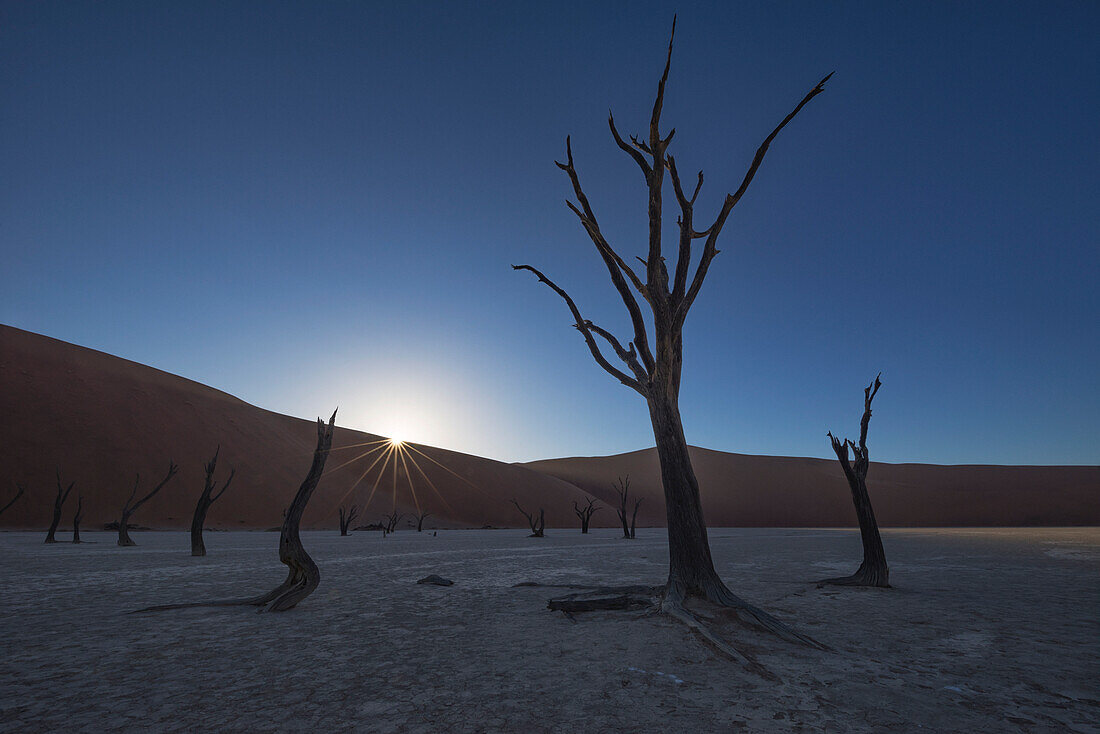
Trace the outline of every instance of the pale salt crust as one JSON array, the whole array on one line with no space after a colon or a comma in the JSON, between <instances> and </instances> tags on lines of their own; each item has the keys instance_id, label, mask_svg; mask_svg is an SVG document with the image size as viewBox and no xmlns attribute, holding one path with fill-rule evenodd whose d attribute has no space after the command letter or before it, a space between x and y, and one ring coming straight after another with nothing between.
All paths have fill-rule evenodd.
<instances>
[{"instance_id":1,"label":"pale salt crust","mask_svg":"<svg viewBox=\"0 0 1100 734\"><path fill-rule=\"evenodd\" d=\"M208 558L190 558L188 536L181 532L135 532L136 548L118 548L111 533L81 532L93 544L45 546L40 533L0 532L0 731L162 731L166 730L427 732L778 731L1096 732L1100 724L1100 529L886 530L884 534L894 590L817 588L812 580L852 572L859 563L858 533L841 530L712 529L711 540L717 566L733 590L832 647L828 653L802 648L715 618L711 626L778 675L780 682L766 681L716 653L682 625L665 618L618 612L579 614L574 621L544 608L554 589L510 588L516 582L660 583L667 568L664 530L642 529L634 541L620 540L612 530L550 529L543 540L512 530L371 533L305 532L304 543L322 568L322 582L316 593L290 613L258 614L250 607L191 609L139 615L125 613L148 605L259 594L283 580L275 532L207 533ZM417 585L416 580L433 572L456 581L453 587Z\"/></svg>"}]
</instances>

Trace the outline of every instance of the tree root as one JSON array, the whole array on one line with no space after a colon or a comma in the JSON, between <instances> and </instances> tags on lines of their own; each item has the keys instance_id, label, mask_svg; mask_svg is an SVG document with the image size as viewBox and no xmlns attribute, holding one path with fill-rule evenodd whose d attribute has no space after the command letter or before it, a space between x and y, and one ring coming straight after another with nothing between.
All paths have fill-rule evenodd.
<instances>
[{"instance_id":1,"label":"tree root","mask_svg":"<svg viewBox=\"0 0 1100 734\"><path fill-rule=\"evenodd\" d=\"M512 587L556 588L577 589L578 592L548 600L548 609L563 612L567 618L575 622L574 613L592 611L645 611L664 615L685 625L719 653L742 664L750 671L768 680L778 680L775 676L749 654L735 647L712 631L699 617L685 606L687 595L681 585L651 586L638 585L613 587L576 584L545 584L534 582L523 582ZM768 631L788 641L822 650L830 649L813 639L792 629L769 614L737 597L719 582L705 595L696 595L717 606L736 620Z\"/></svg>"}]
</instances>

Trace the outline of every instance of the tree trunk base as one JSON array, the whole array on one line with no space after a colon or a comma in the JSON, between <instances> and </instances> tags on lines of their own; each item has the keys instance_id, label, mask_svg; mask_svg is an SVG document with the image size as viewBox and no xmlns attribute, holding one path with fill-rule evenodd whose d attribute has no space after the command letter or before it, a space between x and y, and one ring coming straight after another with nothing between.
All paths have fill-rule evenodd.
<instances>
[{"instance_id":1,"label":"tree trunk base","mask_svg":"<svg viewBox=\"0 0 1100 734\"><path fill-rule=\"evenodd\" d=\"M849 576L825 579L817 582L818 587L826 585L849 586L858 586L884 588L892 588L889 583L889 573L888 568L864 563L855 573Z\"/></svg>"}]
</instances>

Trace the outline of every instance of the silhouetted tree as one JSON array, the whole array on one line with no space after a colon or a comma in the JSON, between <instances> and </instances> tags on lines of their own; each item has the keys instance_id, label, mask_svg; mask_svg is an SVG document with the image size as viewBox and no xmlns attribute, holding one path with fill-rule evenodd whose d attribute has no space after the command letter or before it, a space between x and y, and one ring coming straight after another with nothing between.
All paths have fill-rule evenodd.
<instances>
[{"instance_id":1,"label":"silhouetted tree","mask_svg":"<svg viewBox=\"0 0 1100 734\"><path fill-rule=\"evenodd\" d=\"M840 440L828 432L828 436L846 477L851 493L860 529L863 551L863 560L857 571L851 576L827 579L821 583L841 585L889 587L889 571L878 527L866 485L869 462L866 441L872 402L881 385L880 375L865 389L864 409L860 425L860 433L858 445L848 439ZM849 460L849 446L855 462Z\"/></svg>"},{"instance_id":2,"label":"silhouetted tree","mask_svg":"<svg viewBox=\"0 0 1100 734\"><path fill-rule=\"evenodd\" d=\"M134 486L131 494L123 508L118 528L118 538L117 545L122 546L135 546L136 544L130 537L128 533L128 524L132 514L156 494L178 473L179 467L170 460L168 470L163 480L139 500L134 501L140 485L140 474L136 475Z\"/></svg>"},{"instance_id":3,"label":"silhouetted tree","mask_svg":"<svg viewBox=\"0 0 1100 734\"><path fill-rule=\"evenodd\" d=\"M659 126L672 51L672 39L650 118L648 140L631 136L629 143L622 139L610 114L607 122L614 141L641 169L648 191L648 253L641 261L645 269L644 278L612 248L601 229L575 169L570 139L566 138L566 162L556 164L568 175L577 203L567 202L596 248L633 324L633 337L626 346L611 333L583 317L573 299L539 270L529 265L514 265L513 269L530 271L564 300L593 358L607 373L646 399L659 458L666 508L670 559L669 571L659 608L698 630L699 623L681 603L689 596L702 597L716 604L736 609L738 615L792 641L818 645L732 593L715 571L700 500L698 481L693 469L678 405L682 366L683 326L718 250L716 244L729 215L746 192L775 137L823 88L831 73L816 84L763 141L736 191L727 195L714 221L701 230L694 225L695 203L703 181L702 171L690 196L682 187L676 160L667 152L675 130L662 137ZM667 169L680 211L677 221L679 233L675 270L670 275L662 249L663 186ZM606 342L624 367L614 366L605 356L596 339ZM692 276L692 243L700 238L705 243ZM650 338L637 295L651 311L654 330Z\"/></svg>"},{"instance_id":4,"label":"silhouetted tree","mask_svg":"<svg viewBox=\"0 0 1100 734\"><path fill-rule=\"evenodd\" d=\"M55 534L60 523L63 506L75 483L71 481L67 488L63 488L58 470L56 477L57 487L57 492L55 499L52 519L48 531L45 543L56 543Z\"/></svg>"},{"instance_id":5,"label":"silhouetted tree","mask_svg":"<svg viewBox=\"0 0 1100 734\"><path fill-rule=\"evenodd\" d=\"M514 498L511 501L526 519L529 525L531 532L530 537L544 537L545 520L544 519L544 508L539 508L537 517L531 513L529 513L522 508Z\"/></svg>"},{"instance_id":6,"label":"silhouetted tree","mask_svg":"<svg viewBox=\"0 0 1100 734\"><path fill-rule=\"evenodd\" d=\"M79 531L79 526L82 519L82 495L78 495L78 505L73 520L73 537L72 541L75 545L81 543Z\"/></svg>"},{"instance_id":7,"label":"silhouetted tree","mask_svg":"<svg viewBox=\"0 0 1100 734\"><path fill-rule=\"evenodd\" d=\"M342 506L338 508L339 516L340 536L347 536L351 524L358 513L358 507L353 504L347 510Z\"/></svg>"},{"instance_id":8,"label":"silhouetted tree","mask_svg":"<svg viewBox=\"0 0 1100 734\"><path fill-rule=\"evenodd\" d=\"M23 485L17 483L17 492L15 496L6 504L0 510L0 516L7 510L25 493L25 489Z\"/></svg>"},{"instance_id":9,"label":"silhouetted tree","mask_svg":"<svg viewBox=\"0 0 1100 734\"><path fill-rule=\"evenodd\" d=\"M630 481L628 475L626 478L620 477L617 478L617 485L612 485L619 497L619 506L617 509L617 514L622 527L624 539L630 539L634 538L634 533L631 525L628 521L628 502ZM634 514L636 518L637 507L640 503L640 499L635 502Z\"/></svg>"},{"instance_id":10,"label":"silhouetted tree","mask_svg":"<svg viewBox=\"0 0 1100 734\"><path fill-rule=\"evenodd\" d=\"M294 607L313 592L319 584L320 576L319 569L302 545L299 528L302 515L320 479L331 447L336 414L335 410L327 425L318 417L317 422L318 439L309 473L300 486L290 507L286 510L280 536L279 553L280 561L288 567L288 575L284 582L269 593L253 598L166 605L144 608L138 612L159 611L189 607L251 605L264 607L266 611L284 611Z\"/></svg>"},{"instance_id":11,"label":"silhouetted tree","mask_svg":"<svg viewBox=\"0 0 1100 734\"><path fill-rule=\"evenodd\" d=\"M205 477L203 490L199 497L194 512L191 527L191 550L192 556L206 556L206 551L203 536L203 531L208 511L211 505L223 495L235 476L235 469L231 469L230 474L218 492L214 494L216 483L214 479L214 475L220 450L220 445L211 460L204 464Z\"/></svg>"},{"instance_id":12,"label":"silhouetted tree","mask_svg":"<svg viewBox=\"0 0 1100 734\"><path fill-rule=\"evenodd\" d=\"M391 514L383 516L382 523L385 535L387 534L395 532L398 524L404 516L403 514L399 514L397 510L394 510Z\"/></svg>"},{"instance_id":13,"label":"silhouetted tree","mask_svg":"<svg viewBox=\"0 0 1100 734\"><path fill-rule=\"evenodd\" d=\"M423 512L416 515L416 528L417 532L422 532L423 523L430 515L431 513Z\"/></svg>"},{"instance_id":14,"label":"silhouetted tree","mask_svg":"<svg viewBox=\"0 0 1100 734\"><path fill-rule=\"evenodd\" d=\"M573 503L573 508L581 523L581 530L582 534L588 534L590 522L593 513L601 508L595 506L595 502L592 498L588 498L586 507L581 508L575 500Z\"/></svg>"}]
</instances>

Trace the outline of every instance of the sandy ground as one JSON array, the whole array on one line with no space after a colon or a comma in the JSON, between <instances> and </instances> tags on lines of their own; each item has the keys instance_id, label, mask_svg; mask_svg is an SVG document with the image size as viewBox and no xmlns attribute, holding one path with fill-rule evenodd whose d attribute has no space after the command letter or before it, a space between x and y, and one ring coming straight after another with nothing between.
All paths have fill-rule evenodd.
<instances>
[{"instance_id":1,"label":"sandy ground","mask_svg":"<svg viewBox=\"0 0 1100 734\"><path fill-rule=\"evenodd\" d=\"M401 532L384 539L375 533L304 532L304 541L323 571L320 589L297 609L283 614L258 614L250 608L193 609L129 616L124 612L151 604L259 593L283 580L273 532L208 533L209 557L192 559L186 533L139 533L136 548L117 548L110 533L85 533L95 544L44 546L41 533L0 533L0 730L439 731L998 731L1097 731L1100 719L1100 529L904 530L884 533L895 590L818 589L811 580L854 570L859 550L857 533L839 530L717 529L711 535L717 565L733 589L834 648L828 653L793 646L723 620L714 626L776 673L780 682L764 680L712 651L682 625L660 617L611 612L578 615L576 622L544 609L549 589L510 588L516 581L646 583L661 581L667 560L663 530L645 529L635 541L618 540L612 531L551 530L545 539L529 539L520 531ZM453 579L454 587L417 586L415 580L433 572Z\"/></svg>"}]
</instances>

